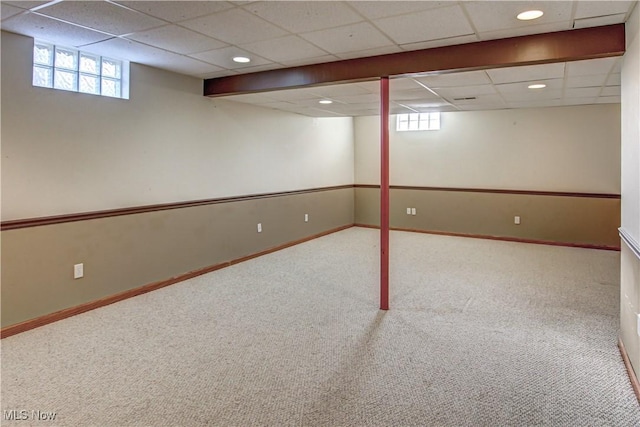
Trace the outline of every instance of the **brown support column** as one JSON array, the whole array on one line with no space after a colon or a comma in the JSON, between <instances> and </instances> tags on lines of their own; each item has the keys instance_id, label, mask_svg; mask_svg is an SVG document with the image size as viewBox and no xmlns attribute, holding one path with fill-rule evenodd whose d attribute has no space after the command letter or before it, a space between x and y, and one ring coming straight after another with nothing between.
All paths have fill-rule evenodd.
<instances>
[{"instance_id":1,"label":"brown support column","mask_svg":"<svg viewBox=\"0 0 640 427\"><path fill-rule=\"evenodd\" d=\"M381 77L380 82L381 108L380 107L381 129L381 183L380 239L381 243L380 284L380 310L389 310L389 77Z\"/></svg>"}]
</instances>

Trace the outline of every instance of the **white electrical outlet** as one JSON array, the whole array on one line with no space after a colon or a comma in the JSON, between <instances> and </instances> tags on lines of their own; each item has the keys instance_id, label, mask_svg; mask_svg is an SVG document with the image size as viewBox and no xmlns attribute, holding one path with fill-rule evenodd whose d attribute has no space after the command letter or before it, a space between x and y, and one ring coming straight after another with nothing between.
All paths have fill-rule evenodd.
<instances>
[{"instance_id":1,"label":"white electrical outlet","mask_svg":"<svg viewBox=\"0 0 640 427\"><path fill-rule=\"evenodd\" d=\"M307 222L309 221L309 216L310 215L306 214L304 216L304 221Z\"/></svg>"},{"instance_id":2,"label":"white electrical outlet","mask_svg":"<svg viewBox=\"0 0 640 427\"><path fill-rule=\"evenodd\" d=\"M514 219L514 224L519 225L521 222L520 216L515 216Z\"/></svg>"},{"instance_id":3,"label":"white electrical outlet","mask_svg":"<svg viewBox=\"0 0 640 427\"><path fill-rule=\"evenodd\" d=\"M260 233L262 232L262 227L261 223L258 223L257 226L257 232Z\"/></svg>"},{"instance_id":4,"label":"white electrical outlet","mask_svg":"<svg viewBox=\"0 0 640 427\"><path fill-rule=\"evenodd\" d=\"M411 215L416 215L416 208L411 208Z\"/></svg>"},{"instance_id":5,"label":"white electrical outlet","mask_svg":"<svg viewBox=\"0 0 640 427\"><path fill-rule=\"evenodd\" d=\"M637 333L639 337L640 335L640 314L637 314Z\"/></svg>"},{"instance_id":6,"label":"white electrical outlet","mask_svg":"<svg viewBox=\"0 0 640 427\"><path fill-rule=\"evenodd\" d=\"M83 272L83 263L79 263L81 264L75 264L74 267L74 279L78 279L83 277L84 273Z\"/></svg>"},{"instance_id":7,"label":"white electrical outlet","mask_svg":"<svg viewBox=\"0 0 640 427\"><path fill-rule=\"evenodd\" d=\"M411 208L409 207L407 207L406 210L407 215L411 215Z\"/></svg>"}]
</instances>

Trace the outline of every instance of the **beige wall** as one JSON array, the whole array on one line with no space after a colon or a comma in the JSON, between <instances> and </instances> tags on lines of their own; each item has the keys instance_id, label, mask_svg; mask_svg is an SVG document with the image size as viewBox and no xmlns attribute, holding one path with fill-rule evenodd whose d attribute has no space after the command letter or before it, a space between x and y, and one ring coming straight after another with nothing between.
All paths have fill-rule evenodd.
<instances>
[{"instance_id":1,"label":"beige wall","mask_svg":"<svg viewBox=\"0 0 640 427\"><path fill-rule=\"evenodd\" d=\"M637 3L635 9L625 26L627 49L623 60L622 77L622 221L621 228L636 249L636 253L626 244L622 243L621 270L621 338L629 355L636 376L640 377L640 257L636 254L640 254L640 93L640 7Z\"/></svg>"},{"instance_id":2,"label":"beige wall","mask_svg":"<svg viewBox=\"0 0 640 427\"><path fill-rule=\"evenodd\" d=\"M35 87L31 85L32 39L2 31L2 219L6 220L229 196L333 186L353 183L353 127L351 118L314 118L202 97L202 80L131 63L131 88L129 101Z\"/></svg>"},{"instance_id":3,"label":"beige wall","mask_svg":"<svg viewBox=\"0 0 640 427\"><path fill-rule=\"evenodd\" d=\"M390 144L390 185L403 186L583 193L620 194L620 106L615 104L563 107L442 113L440 131L395 132L395 116L391 119ZM597 198L391 189L391 227L508 237L578 244L619 247L617 229L620 224L620 199ZM377 116L355 118L355 184L379 184L379 129ZM356 192L356 223L379 224L376 191L358 188ZM406 207L418 207L417 216L406 216ZM521 216L521 225L514 224L514 216Z\"/></svg>"},{"instance_id":4,"label":"beige wall","mask_svg":"<svg viewBox=\"0 0 640 427\"><path fill-rule=\"evenodd\" d=\"M390 118L390 181L391 185L579 192L620 194L620 108L619 104L581 106L441 113L441 130L421 132L395 132L395 115ZM377 117L361 117L355 119L356 149L355 180L356 184L379 184L379 126Z\"/></svg>"},{"instance_id":5,"label":"beige wall","mask_svg":"<svg viewBox=\"0 0 640 427\"><path fill-rule=\"evenodd\" d=\"M2 231L2 327L75 306L213 265L236 259L300 239L353 223L353 188L347 188L293 195L169 210L12 230ZM83 262L85 277L74 280L72 265ZM261 223L263 232L257 233L257 223ZM304 221L304 213L309 214L309 222Z\"/></svg>"},{"instance_id":6,"label":"beige wall","mask_svg":"<svg viewBox=\"0 0 640 427\"><path fill-rule=\"evenodd\" d=\"M553 196L442 191L393 189L390 193L390 227L397 228L511 238L607 247L619 247L617 228L619 224L620 199ZM356 212L355 217L356 224L379 225L379 189L356 188L355 197ZM406 208L416 208L416 215L407 215ZM521 222L518 226L514 222L514 216L521 216Z\"/></svg>"},{"instance_id":7,"label":"beige wall","mask_svg":"<svg viewBox=\"0 0 640 427\"><path fill-rule=\"evenodd\" d=\"M2 171L2 221L137 206L354 184L353 122L351 118L312 118L203 97L201 80L132 63L130 100L123 100L31 87L32 39L2 31ZM223 262L353 223L353 188L188 208L4 231L2 235L2 327ZM73 280L73 264L84 263L85 278ZM263 224L263 233L255 231L258 221ZM304 223L304 213L310 214L310 222Z\"/></svg>"}]
</instances>

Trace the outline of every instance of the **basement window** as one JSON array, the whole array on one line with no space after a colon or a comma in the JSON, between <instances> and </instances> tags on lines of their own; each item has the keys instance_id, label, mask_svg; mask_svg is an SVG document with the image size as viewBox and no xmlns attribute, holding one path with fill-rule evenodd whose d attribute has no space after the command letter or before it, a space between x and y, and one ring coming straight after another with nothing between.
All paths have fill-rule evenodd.
<instances>
[{"instance_id":1,"label":"basement window","mask_svg":"<svg viewBox=\"0 0 640 427\"><path fill-rule=\"evenodd\" d=\"M51 44L35 40L33 55L33 86L49 88L110 97L128 99L129 95L128 84L129 62L118 60Z\"/></svg>"},{"instance_id":2,"label":"basement window","mask_svg":"<svg viewBox=\"0 0 640 427\"><path fill-rule=\"evenodd\" d=\"M440 130L440 112L430 112L428 113L421 113L399 114L397 116L397 120L396 131L411 131L434 130Z\"/></svg>"}]
</instances>

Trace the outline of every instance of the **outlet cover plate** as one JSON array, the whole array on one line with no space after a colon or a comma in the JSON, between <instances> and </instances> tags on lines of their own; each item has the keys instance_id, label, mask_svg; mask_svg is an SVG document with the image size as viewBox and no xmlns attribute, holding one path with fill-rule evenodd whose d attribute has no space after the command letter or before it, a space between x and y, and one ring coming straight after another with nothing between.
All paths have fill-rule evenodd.
<instances>
[{"instance_id":1,"label":"outlet cover plate","mask_svg":"<svg viewBox=\"0 0 640 427\"><path fill-rule=\"evenodd\" d=\"M79 263L81 264L75 264L74 267L74 279L78 279L83 277L84 274L83 269L83 263Z\"/></svg>"}]
</instances>

